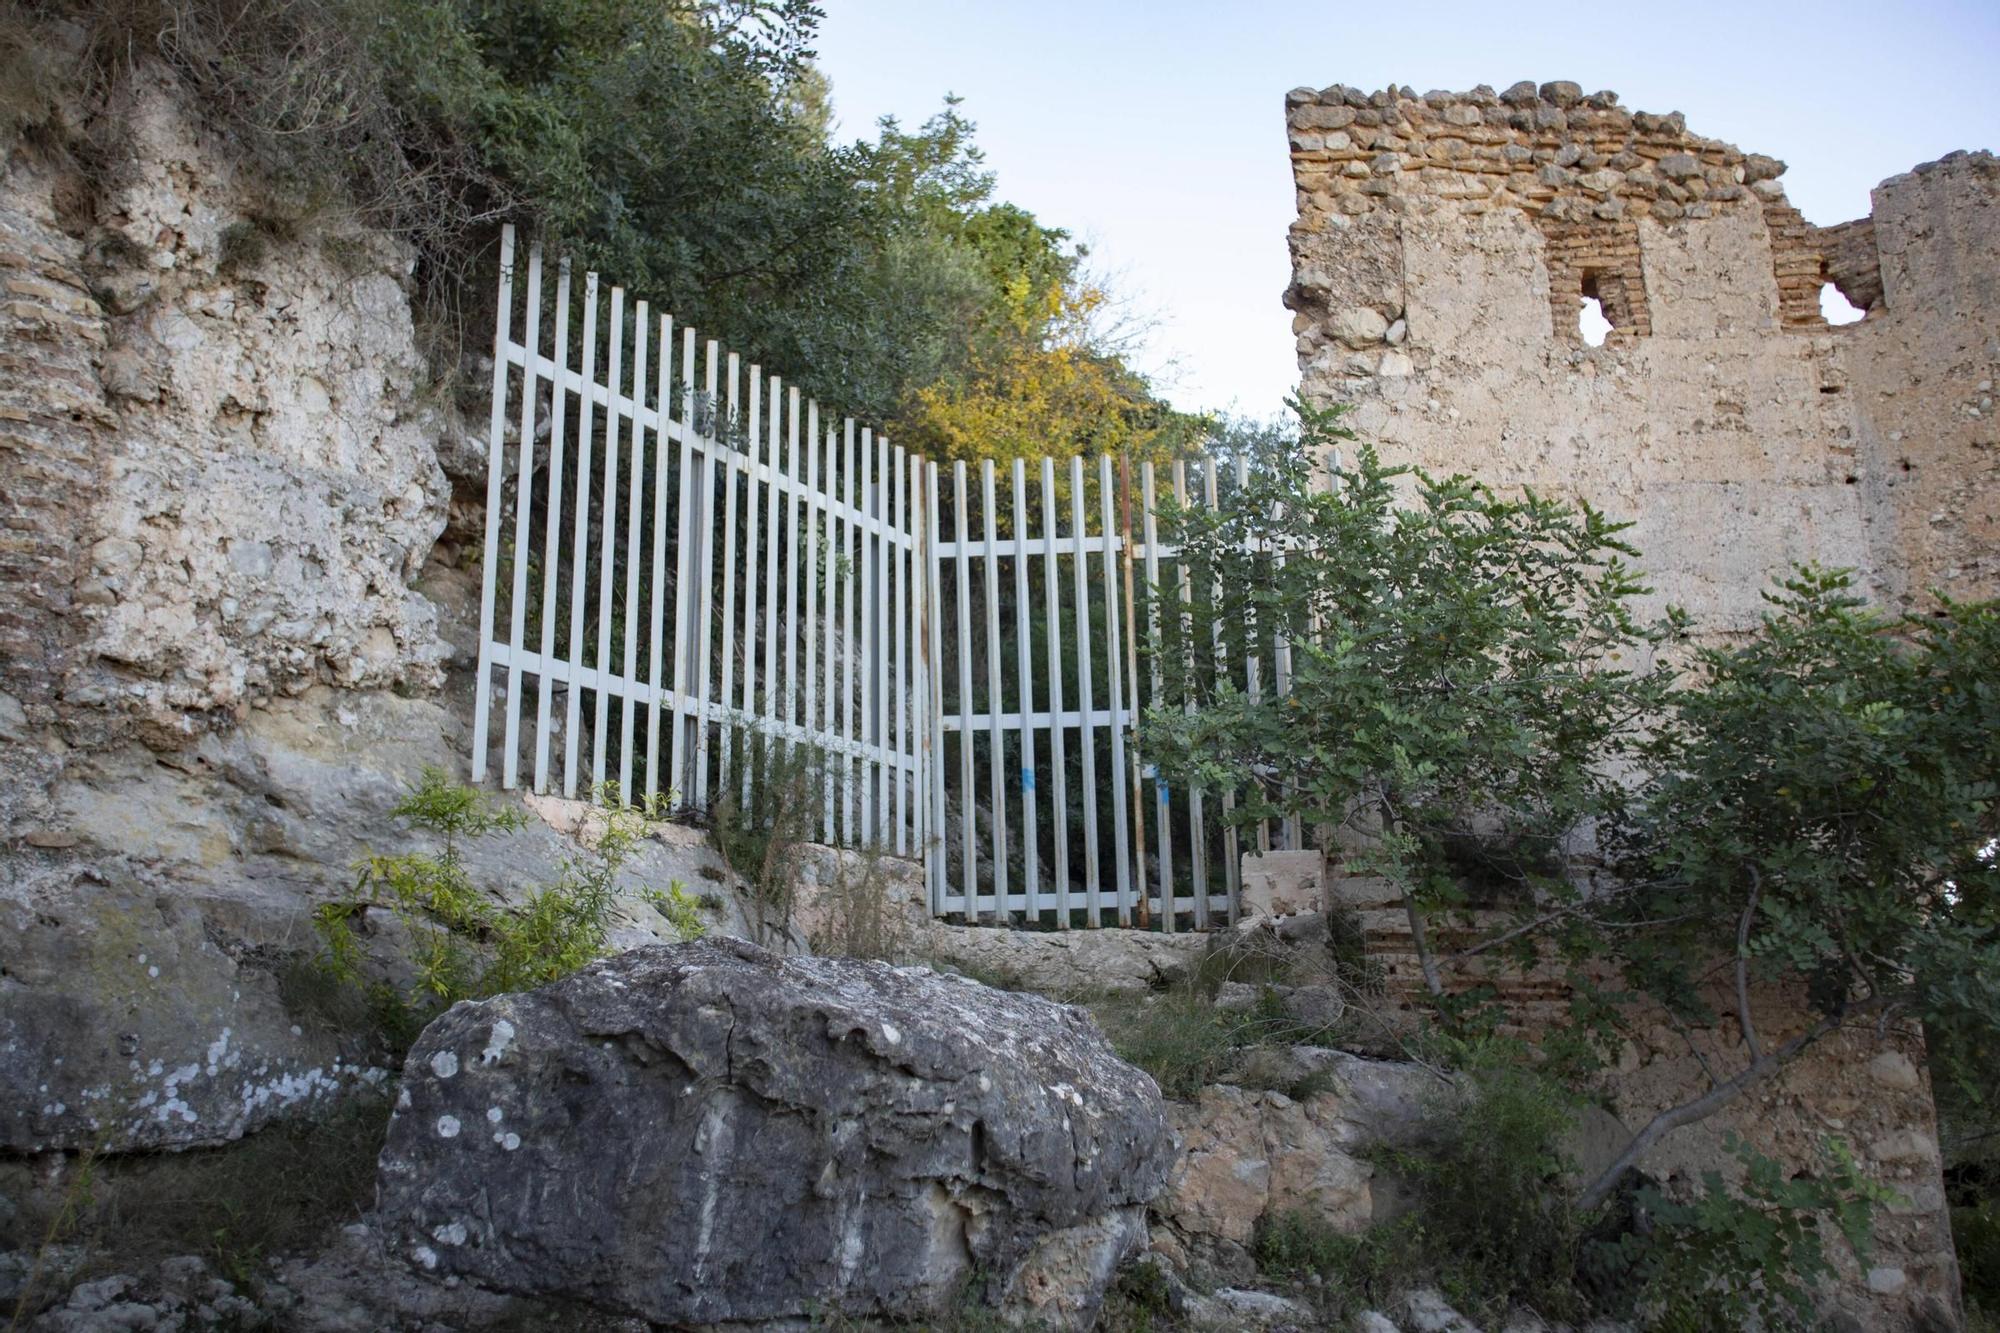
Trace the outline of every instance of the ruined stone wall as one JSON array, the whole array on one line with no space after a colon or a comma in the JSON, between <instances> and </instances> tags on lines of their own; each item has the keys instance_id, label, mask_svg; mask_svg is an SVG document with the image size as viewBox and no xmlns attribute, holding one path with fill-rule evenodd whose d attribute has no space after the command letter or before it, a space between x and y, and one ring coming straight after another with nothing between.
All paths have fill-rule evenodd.
<instances>
[{"instance_id":1,"label":"ruined stone wall","mask_svg":"<svg viewBox=\"0 0 2000 1333\"><path fill-rule=\"evenodd\" d=\"M2000 424L1993 385L2000 379L2000 164L1990 152L1955 154L1884 182L1874 190L1872 217L1821 233L1836 239L1827 256L1830 273L1858 304L1876 288L1867 319L1841 331L1835 343L1848 378L1845 388L1861 470L1864 513L1873 534L1876 575L1884 593L1898 604L1920 609L1932 588L1963 599L2000 597ZM1848 288L1848 265L1859 271L1860 296Z\"/></svg>"},{"instance_id":2,"label":"ruined stone wall","mask_svg":"<svg viewBox=\"0 0 2000 1333\"><path fill-rule=\"evenodd\" d=\"M1962 598L2000 596L2000 476L1992 388L2000 362L2000 164L1988 153L1959 153L1881 184L1870 217L1819 229L1786 202L1781 162L1691 133L1680 116L1634 112L1570 83L1520 84L1498 94L1296 89L1286 101L1298 203L1289 291L1305 398L1355 405L1354 427L1390 460L1589 502L1634 525L1657 605L1682 605L1707 639L1754 629L1770 579L1798 560L1858 568L1869 591L1894 609L1925 610L1931 588ZM1899 1192L1869 1271L1851 1270L1837 1302L1866 1327L1918 1327L1957 1308L1934 1117L1917 1034L1840 1034L1743 1102L1659 1148L1646 1165L1663 1179L1691 1179L1721 1158L1725 1130L1805 1170L1825 1134L1849 1140L1869 1172ZM1640 1024L1609 1092L1630 1127L1707 1086L1701 1056L1717 1068L1741 1066L1741 1039L1730 1023L1687 1035L1664 1023ZM1367 881L1339 881L1393 997L1422 985L1403 912L1366 894ZM1510 970L1489 978L1528 1025L1567 1009L1565 977ZM1766 1038L1805 1022L1801 1005L1769 993L1759 999ZM1867 313L1856 325L1828 327L1818 305L1826 281ZM1601 346L1588 345L1578 318L1588 296L1612 325Z\"/></svg>"},{"instance_id":3,"label":"ruined stone wall","mask_svg":"<svg viewBox=\"0 0 2000 1333\"><path fill-rule=\"evenodd\" d=\"M1882 185L1873 218L1821 230L1785 201L1781 162L1690 133L1680 116L1628 111L1611 95L1556 82L1458 94L1298 89L1287 98L1298 207L1290 291L1305 396L1356 404L1356 428L1392 459L1586 500L1629 520L1660 602L1683 605L1711 637L1753 628L1770 576L1807 559L1862 570L1872 591L1914 608L1933 584L1961 596L1995 593L1992 387L2000 246L1994 245L1995 167L1989 154L1963 155ZM1825 280L1870 312L1860 325L1829 328L1818 311ZM1596 298L1612 327L1602 346L1587 346L1577 318L1584 297Z\"/></svg>"}]
</instances>

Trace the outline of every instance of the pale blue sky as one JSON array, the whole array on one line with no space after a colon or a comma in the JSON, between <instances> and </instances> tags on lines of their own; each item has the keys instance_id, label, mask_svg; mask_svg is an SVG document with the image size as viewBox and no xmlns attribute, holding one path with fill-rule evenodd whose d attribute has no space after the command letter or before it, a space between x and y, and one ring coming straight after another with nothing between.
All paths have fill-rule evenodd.
<instances>
[{"instance_id":1,"label":"pale blue sky","mask_svg":"<svg viewBox=\"0 0 2000 1333\"><path fill-rule=\"evenodd\" d=\"M1024 0L966 5L906 0L826 0L820 47L843 137L864 135L884 112L920 123L949 91L963 96L1003 195L1091 243L1095 260L1158 325L1140 359L1181 407L1228 407L1269 416L1297 381L1288 314L1278 299L1289 277L1285 238L1294 210L1283 122L1283 94L1294 86L1409 84L1417 91L1564 79L1615 92L1634 110L1685 111L1691 130L1786 160L1788 195L1810 220L1826 225L1865 214L1876 182L1957 148L2000 148L2000 0L1970 3L1671 4L1195 3L1190 0Z\"/></svg>"}]
</instances>

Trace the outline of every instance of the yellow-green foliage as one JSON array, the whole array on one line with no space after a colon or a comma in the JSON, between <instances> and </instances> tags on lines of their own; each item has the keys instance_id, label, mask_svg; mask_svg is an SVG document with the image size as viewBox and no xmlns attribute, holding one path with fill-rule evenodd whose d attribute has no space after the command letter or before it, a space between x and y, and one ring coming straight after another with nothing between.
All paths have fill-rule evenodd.
<instances>
[{"instance_id":1,"label":"yellow-green foliage","mask_svg":"<svg viewBox=\"0 0 2000 1333\"><path fill-rule=\"evenodd\" d=\"M604 954L617 877L661 807L650 802L642 811L621 807L615 787L603 791L602 826L587 857L565 861L556 883L531 889L518 906L506 906L496 893L475 884L466 870L461 843L469 839L515 832L526 823L520 811L495 806L483 792L458 784L440 769L426 768L421 780L391 813L438 838L435 851L370 855L358 862L355 897L321 906L314 915L327 969L341 980L369 988L392 1016L418 1019L460 1000L532 988L564 977ZM413 976L405 989L365 978L366 956L354 929L354 920L371 905L392 912L406 939ZM678 882L643 893L685 941L706 933L696 903Z\"/></svg>"}]
</instances>

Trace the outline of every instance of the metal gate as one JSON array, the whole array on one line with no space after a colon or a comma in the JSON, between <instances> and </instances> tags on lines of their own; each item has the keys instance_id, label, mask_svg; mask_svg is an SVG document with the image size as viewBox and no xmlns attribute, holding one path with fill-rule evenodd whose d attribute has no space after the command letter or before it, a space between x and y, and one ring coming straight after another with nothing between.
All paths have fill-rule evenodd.
<instances>
[{"instance_id":1,"label":"metal gate","mask_svg":"<svg viewBox=\"0 0 2000 1333\"><path fill-rule=\"evenodd\" d=\"M1161 636L1204 593L1156 535L1156 469L1101 458L951 464L943 471L672 319L585 274L579 299L564 260L545 308L543 254L531 247L518 300L515 236L503 233L492 381L472 777L535 790L684 809L752 808L786 765L809 760L824 841L923 857L934 912L1063 927L1106 923L1201 927L1234 914L1238 833L1223 824L1229 793L1173 792L1144 766L1133 725L1142 707L1162 699ZM1219 467L1210 459L1173 463L1167 485L1181 504L1216 504ZM1280 642L1268 667L1246 638L1246 688L1285 687L1290 661ZM1220 638L1205 648L1231 673Z\"/></svg>"}]
</instances>

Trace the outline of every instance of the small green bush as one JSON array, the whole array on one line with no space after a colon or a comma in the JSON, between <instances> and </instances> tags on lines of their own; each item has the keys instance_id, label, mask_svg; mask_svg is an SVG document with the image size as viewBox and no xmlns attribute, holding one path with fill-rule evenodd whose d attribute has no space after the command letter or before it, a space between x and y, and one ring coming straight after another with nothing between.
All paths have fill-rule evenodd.
<instances>
[{"instance_id":1,"label":"small green bush","mask_svg":"<svg viewBox=\"0 0 2000 1333\"><path fill-rule=\"evenodd\" d=\"M324 948L322 964L332 978L361 987L373 998L391 1035L411 1036L410 1029L456 1001L540 986L568 975L604 954L618 874L635 849L652 812L622 807L614 787L602 791L604 823L587 858L566 861L556 884L531 889L519 907L505 907L494 894L474 884L464 864L463 841L516 831L526 823L520 811L496 807L483 792L456 783L442 770L427 767L419 782L391 813L439 839L435 851L368 856L359 862L355 897L322 905L313 917ZM352 923L370 905L391 911L407 937L413 977L406 989L368 976L368 958ZM645 895L685 940L705 933L696 904L678 883Z\"/></svg>"},{"instance_id":2,"label":"small green bush","mask_svg":"<svg viewBox=\"0 0 2000 1333\"><path fill-rule=\"evenodd\" d=\"M1742 1186L1732 1191L1716 1171L1705 1172L1702 1187L1687 1201L1674 1200L1650 1184L1637 1191L1637 1208L1652 1221L1651 1235L1629 1234L1595 1248L1593 1258L1654 1328L1666 1333L1698 1333L1709 1329L1760 1326L1769 1330L1817 1326L1811 1290L1835 1271L1825 1247L1829 1227L1846 1241L1865 1267L1871 1244L1873 1207L1893 1200L1894 1193L1862 1176L1851 1153L1838 1140L1826 1140L1822 1173L1787 1176L1782 1165L1729 1135L1724 1144L1745 1170Z\"/></svg>"},{"instance_id":3,"label":"small green bush","mask_svg":"<svg viewBox=\"0 0 2000 1333\"><path fill-rule=\"evenodd\" d=\"M1109 995L1089 1004L1121 1059L1151 1074L1167 1098L1193 1099L1204 1086L1240 1076L1243 1053L1254 1048L1324 1043L1328 1031L1297 1021L1285 1011L1279 992L1270 984L1261 989L1254 1004L1245 1009L1218 1009L1197 978L1159 993ZM1275 1089L1304 1097L1320 1089L1323 1079L1308 1076Z\"/></svg>"},{"instance_id":4,"label":"small green bush","mask_svg":"<svg viewBox=\"0 0 2000 1333\"><path fill-rule=\"evenodd\" d=\"M1975 1205L1954 1207L1951 1211L1952 1230L1966 1298L1986 1312L2000 1316L2000 1201L1989 1197Z\"/></svg>"},{"instance_id":5,"label":"small green bush","mask_svg":"<svg viewBox=\"0 0 2000 1333\"><path fill-rule=\"evenodd\" d=\"M1252 1254L1261 1272L1290 1280L1318 1279L1313 1296L1323 1314L1334 1320L1373 1306L1388 1304L1396 1295L1421 1280L1427 1268L1426 1238L1418 1219L1412 1214L1353 1235L1336 1231L1322 1216L1300 1210L1288 1210L1261 1220L1253 1239Z\"/></svg>"},{"instance_id":6,"label":"small green bush","mask_svg":"<svg viewBox=\"0 0 2000 1333\"><path fill-rule=\"evenodd\" d=\"M1497 1314L1510 1305L1524 1305L1551 1317L1568 1318L1582 1313L1574 1279L1583 1228L1568 1183L1572 1167L1561 1146L1575 1122L1579 1101L1574 1093L1533 1067L1511 1061L1490 1046L1472 1050L1457 1095L1439 1101L1430 1115L1432 1138L1423 1151L1384 1153L1380 1165L1404 1182L1415 1197L1415 1214L1424 1220L1420 1248L1438 1285L1460 1307Z\"/></svg>"}]
</instances>

